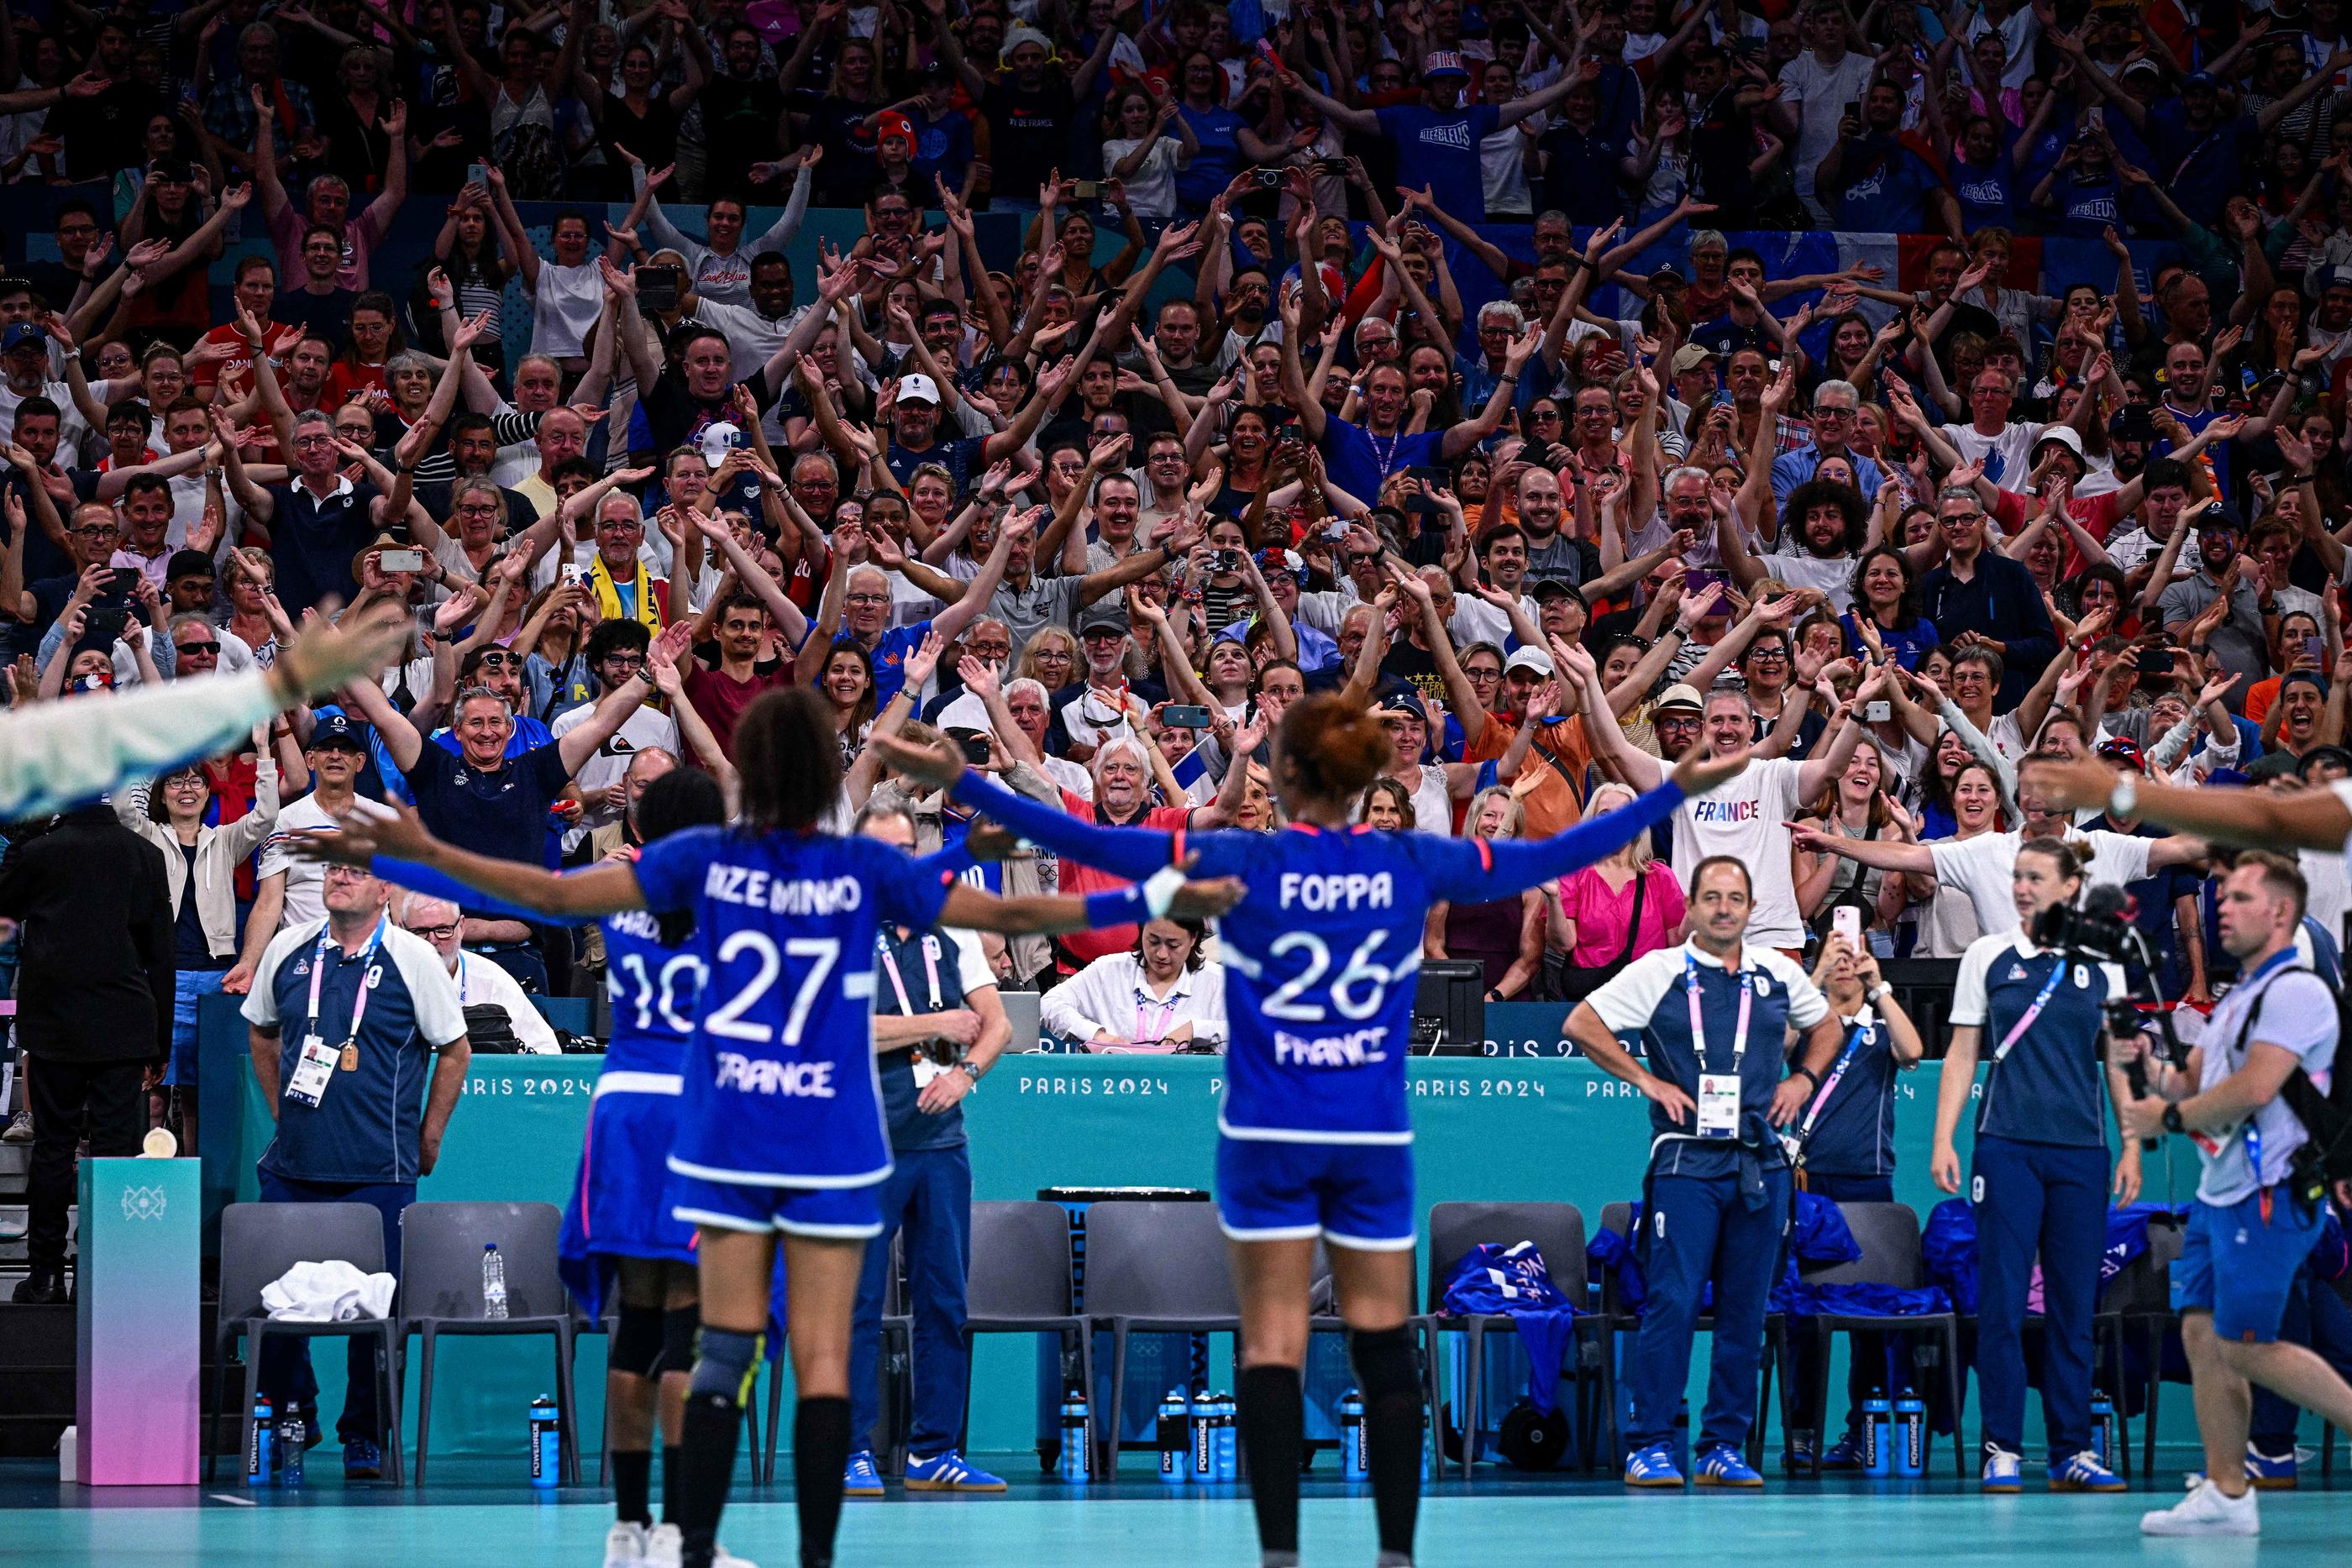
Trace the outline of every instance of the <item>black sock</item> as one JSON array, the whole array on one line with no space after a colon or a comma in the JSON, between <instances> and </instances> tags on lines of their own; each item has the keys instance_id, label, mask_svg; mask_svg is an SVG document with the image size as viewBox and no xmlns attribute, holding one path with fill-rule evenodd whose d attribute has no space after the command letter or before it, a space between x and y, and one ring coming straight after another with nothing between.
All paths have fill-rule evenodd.
<instances>
[{"instance_id":1,"label":"black sock","mask_svg":"<svg viewBox=\"0 0 2352 1568\"><path fill-rule=\"evenodd\" d=\"M843 1477L851 1445L849 1401L841 1396L799 1398L794 1415L793 1458L795 1493L800 1531L800 1560L804 1568L830 1568L843 1503Z\"/></svg>"},{"instance_id":2,"label":"black sock","mask_svg":"<svg viewBox=\"0 0 2352 1568\"><path fill-rule=\"evenodd\" d=\"M1256 1519L1262 1553L1297 1553L1300 1458L1303 1437L1303 1399L1299 1369L1270 1364L1244 1368L1239 1378L1238 1433Z\"/></svg>"},{"instance_id":3,"label":"black sock","mask_svg":"<svg viewBox=\"0 0 2352 1568\"><path fill-rule=\"evenodd\" d=\"M1373 1489L1380 1546L1382 1562L1410 1562L1415 1534L1423 1458L1423 1394L1411 1330L1401 1326L1392 1330L1350 1334L1351 1357L1366 1405L1370 1477Z\"/></svg>"},{"instance_id":4,"label":"black sock","mask_svg":"<svg viewBox=\"0 0 2352 1568\"><path fill-rule=\"evenodd\" d=\"M649 1496L652 1457L650 1450L615 1450L610 1456L617 1519L624 1523L648 1524L653 1522L649 1508Z\"/></svg>"},{"instance_id":5,"label":"black sock","mask_svg":"<svg viewBox=\"0 0 2352 1568\"><path fill-rule=\"evenodd\" d=\"M682 1445L665 1445L662 1449L663 1518L665 1522L678 1523L678 1490L677 1479L681 1467Z\"/></svg>"},{"instance_id":6,"label":"black sock","mask_svg":"<svg viewBox=\"0 0 2352 1568\"><path fill-rule=\"evenodd\" d=\"M740 1427L740 1406L721 1393L690 1394L686 1403L677 1476L674 1490L677 1505L675 1520L682 1533L683 1568L709 1568L715 1545L719 1522L730 1488Z\"/></svg>"}]
</instances>

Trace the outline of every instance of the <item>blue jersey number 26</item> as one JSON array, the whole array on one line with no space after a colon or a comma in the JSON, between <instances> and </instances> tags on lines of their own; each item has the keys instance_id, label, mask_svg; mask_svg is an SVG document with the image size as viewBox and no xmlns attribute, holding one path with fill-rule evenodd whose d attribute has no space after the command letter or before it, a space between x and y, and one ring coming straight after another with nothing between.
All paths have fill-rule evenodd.
<instances>
[{"instance_id":1,"label":"blue jersey number 26","mask_svg":"<svg viewBox=\"0 0 2352 1568\"><path fill-rule=\"evenodd\" d=\"M1265 1016L1300 1023L1323 1023L1328 1015L1319 1002L1298 1000L1302 995L1318 986L1332 965L1331 952L1321 937L1310 932L1297 931L1286 934L1271 945L1268 956L1277 958L1291 951L1305 951L1307 967L1297 977L1283 983L1262 1005ZM1355 1021L1370 1018L1381 1009L1388 986L1397 978L1397 973L1372 961L1372 956L1391 933L1378 928L1362 940L1339 973L1330 980L1330 1001L1342 1017Z\"/></svg>"}]
</instances>

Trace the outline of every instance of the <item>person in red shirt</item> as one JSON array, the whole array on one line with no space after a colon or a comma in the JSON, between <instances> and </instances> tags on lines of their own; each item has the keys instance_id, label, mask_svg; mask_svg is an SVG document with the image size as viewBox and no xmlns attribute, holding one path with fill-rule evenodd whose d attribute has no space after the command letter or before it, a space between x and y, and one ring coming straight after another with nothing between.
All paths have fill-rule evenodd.
<instances>
[{"instance_id":1,"label":"person in red shirt","mask_svg":"<svg viewBox=\"0 0 2352 1568\"><path fill-rule=\"evenodd\" d=\"M1125 734L1105 740L1093 759L1094 800L1087 800L1065 789L1061 794L1066 811L1100 826L1122 826L1176 831L1181 860L1183 830L1205 831L1231 823L1246 782L1247 768L1236 758L1228 768L1226 785L1209 805L1195 808L1179 804L1154 806L1150 802L1154 760L1145 742ZM1130 925L1066 934L1054 939L1061 972L1072 975L1097 958L1134 948L1138 927ZM1127 880L1063 857L1057 886L1066 894L1082 895L1129 885ZM1238 745L1255 751L1256 743L1244 735ZM1264 728L1255 729L1256 739L1263 740Z\"/></svg>"},{"instance_id":2,"label":"person in red shirt","mask_svg":"<svg viewBox=\"0 0 2352 1568\"><path fill-rule=\"evenodd\" d=\"M247 256L236 266L234 293L236 306L250 313L260 332L262 345L275 365L280 365L304 334L300 326L274 322L271 312L278 293L276 265L266 256ZM210 329L200 340L192 371L193 384L201 391L220 385L228 396L237 397L252 391L251 358L254 350L241 325L235 320Z\"/></svg>"},{"instance_id":3,"label":"person in red shirt","mask_svg":"<svg viewBox=\"0 0 2352 1568\"><path fill-rule=\"evenodd\" d=\"M716 665L707 664L698 658L685 672L684 687L687 699L709 727L722 752L732 761L732 735L742 714L758 696L770 690L787 688L793 683L791 664L779 663L761 673L757 664L766 632L767 612L761 599L740 591L729 596L719 607Z\"/></svg>"}]
</instances>

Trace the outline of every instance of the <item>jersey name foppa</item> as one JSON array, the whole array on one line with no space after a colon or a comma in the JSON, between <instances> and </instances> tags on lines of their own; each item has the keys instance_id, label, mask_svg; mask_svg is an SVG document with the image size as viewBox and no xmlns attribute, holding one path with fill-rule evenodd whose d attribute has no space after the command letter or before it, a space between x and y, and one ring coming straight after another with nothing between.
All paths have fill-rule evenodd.
<instances>
[{"instance_id":1,"label":"jersey name foppa","mask_svg":"<svg viewBox=\"0 0 2352 1568\"><path fill-rule=\"evenodd\" d=\"M1428 125L1423 128L1416 139L1422 145L1467 151L1472 147L1471 128L1465 120L1461 123Z\"/></svg>"},{"instance_id":2,"label":"jersey name foppa","mask_svg":"<svg viewBox=\"0 0 2352 1568\"><path fill-rule=\"evenodd\" d=\"M713 900L793 915L831 915L859 907L862 900L862 885L854 878L845 876L821 880L773 879L764 871L722 862L712 862L707 869L704 894Z\"/></svg>"},{"instance_id":3,"label":"jersey name foppa","mask_svg":"<svg viewBox=\"0 0 2352 1568\"><path fill-rule=\"evenodd\" d=\"M1390 873L1321 875L1284 873L1279 881L1279 900L1282 907L1321 910L1391 907L1393 901L1393 880Z\"/></svg>"},{"instance_id":4,"label":"jersey name foppa","mask_svg":"<svg viewBox=\"0 0 2352 1568\"><path fill-rule=\"evenodd\" d=\"M1695 824L1727 826L1747 823L1759 819L1763 813L1763 803L1758 800L1722 800L1701 799L1688 802L1687 809Z\"/></svg>"},{"instance_id":5,"label":"jersey name foppa","mask_svg":"<svg viewBox=\"0 0 2352 1568\"><path fill-rule=\"evenodd\" d=\"M833 1082L834 1063L828 1061L787 1061L747 1057L729 1051L716 1053L716 1087L742 1092L795 1097L833 1098L837 1092Z\"/></svg>"}]
</instances>

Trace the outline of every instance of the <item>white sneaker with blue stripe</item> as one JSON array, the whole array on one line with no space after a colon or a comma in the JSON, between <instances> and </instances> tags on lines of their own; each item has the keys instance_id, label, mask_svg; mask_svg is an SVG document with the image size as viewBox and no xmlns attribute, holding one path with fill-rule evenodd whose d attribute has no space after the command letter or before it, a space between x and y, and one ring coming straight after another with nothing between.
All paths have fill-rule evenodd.
<instances>
[{"instance_id":1,"label":"white sneaker with blue stripe","mask_svg":"<svg viewBox=\"0 0 2352 1568\"><path fill-rule=\"evenodd\" d=\"M2048 1467L2049 1490L2055 1492L2120 1492L2127 1490L2127 1483L2107 1468L2096 1454L2087 1448Z\"/></svg>"},{"instance_id":2,"label":"white sneaker with blue stripe","mask_svg":"<svg viewBox=\"0 0 2352 1568\"><path fill-rule=\"evenodd\" d=\"M967 1492L1003 1492L1008 1489L1004 1480L969 1463L959 1452L951 1449L929 1458L910 1455L906 1462L905 1487L909 1490L936 1490Z\"/></svg>"},{"instance_id":3,"label":"white sneaker with blue stripe","mask_svg":"<svg viewBox=\"0 0 2352 1568\"><path fill-rule=\"evenodd\" d=\"M1744 1489L1760 1488L1764 1484L1761 1476L1749 1465L1738 1448L1728 1444L1717 1444L1702 1452L1695 1468L1694 1482L1696 1486Z\"/></svg>"},{"instance_id":4,"label":"white sneaker with blue stripe","mask_svg":"<svg viewBox=\"0 0 2352 1568\"><path fill-rule=\"evenodd\" d=\"M1657 1443L1638 1450L1627 1458L1623 1475L1623 1484L1632 1487L1658 1489L1666 1488L1680 1489L1684 1484L1684 1479L1675 1464L1671 1448L1665 1443Z\"/></svg>"},{"instance_id":5,"label":"white sneaker with blue stripe","mask_svg":"<svg viewBox=\"0 0 2352 1568\"><path fill-rule=\"evenodd\" d=\"M1985 1457L1980 1481L1980 1490L1989 1493L2016 1493L2021 1490L2021 1456L1989 1442L1985 1446Z\"/></svg>"}]
</instances>

